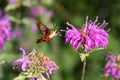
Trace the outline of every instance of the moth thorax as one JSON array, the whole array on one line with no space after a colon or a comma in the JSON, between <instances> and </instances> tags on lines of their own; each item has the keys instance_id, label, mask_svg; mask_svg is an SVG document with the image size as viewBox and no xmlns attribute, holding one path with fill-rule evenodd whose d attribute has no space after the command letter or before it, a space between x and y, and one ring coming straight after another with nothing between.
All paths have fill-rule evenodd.
<instances>
[{"instance_id":1,"label":"moth thorax","mask_svg":"<svg viewBox=\"0 0 120 80\"><path fill-rule=\"evenodd\" d=\"M52 38L57 35L56 32L57 31L53 31L49 36L51 38Z\"/></svg>"}]
</instances>

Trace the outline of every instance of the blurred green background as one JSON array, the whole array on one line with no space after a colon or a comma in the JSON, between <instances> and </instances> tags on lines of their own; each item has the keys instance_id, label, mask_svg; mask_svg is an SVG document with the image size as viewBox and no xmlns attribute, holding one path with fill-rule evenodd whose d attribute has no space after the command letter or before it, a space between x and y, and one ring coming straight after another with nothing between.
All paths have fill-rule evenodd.
<instances>
[{"instance_id":1,"label":"blurred green background","mask_svg":"<svg viewBox=\"0 0 120 80\"><path fill-rule=\"evenodd\" d=\"M104 50L96 51L87 58L87 64L86 71L85 80L113 80L109 78L106 78L103 76L104 72L103 70L105 63L104 55L108 53L109 52L116 54L114 55L119 55L120 47L119 49L120 39L120 35L119 37L120 31L120 0L38 0L37 4L32 4L28 3L29 6L24 5L17 8L16 7L14 8L8 7L9 3L5 0L0 0L0 9L5 10L11 20L13 29L17 27L21 28L22 32L22 35L12 39L8 42L5 42L5 45L6 49L0 51L0 80L11 80L16 77L19 73L18 71L14 71L12 68L12 63L21 56L21 52L19 51L19 47L22 46L26 51L26 53L29 53L34 48L43 51L44 54L50 57L50 59L54 61L58 64L59 68L59 70L55 73L54 78L54 80L79 80L81 79L82 65L83 64L80 60L78 53L74 48L64 42L64 32L62 37L58 36L54 38L49 42L45 43L45 42L38 44L36 44L36 39L40 38L40 34L38 30L37 29L34 33L31 28L31 26L36 24L32 21L28 21L30 20L25 17L29 16L28 12L32 7L34 5L38 5L36 6L43 5L46 9L47 10L52 10L55 14L51 17L46 17L46 15L39 15L34 19L39 20L45 24L49 24L50 25L53 23L57 25L58 25L58 30L62 29L66 29L66 24L65 24L67 21L78 27L85 23L85 20L86 16L89 16L89 20L95 20L96 16L99 16L99 21L101 24L103 20L105 20L110 24L104 29L111 29L109 33L110 34L109 39L109 43L108 48ZM20 20L24 23L17 23L16 20L10 18L11 17L15 17ZM28 0L31 2L36 2L33 0ZM22 16L17 16L19 14ZM23 0L23 4L24 2L24 0Z\"/></svg>"}]
</instances>

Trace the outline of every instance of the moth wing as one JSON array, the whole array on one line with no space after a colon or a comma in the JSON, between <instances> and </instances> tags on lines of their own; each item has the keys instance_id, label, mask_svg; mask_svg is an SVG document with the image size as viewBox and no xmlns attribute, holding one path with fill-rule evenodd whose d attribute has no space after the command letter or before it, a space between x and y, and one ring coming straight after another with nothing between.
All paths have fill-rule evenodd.
<instances>
[{"instance_id":1,"label":"moth wing","mask_svg":"<svg viewBox=\"0 0 120 80\"><path fill-rule=\"evenodd\" d=\"M42 35L45 36L50 32L49 28L45 25L38 21L37 23L36 23L39 30Z\"/></svg>"}]
</instances>

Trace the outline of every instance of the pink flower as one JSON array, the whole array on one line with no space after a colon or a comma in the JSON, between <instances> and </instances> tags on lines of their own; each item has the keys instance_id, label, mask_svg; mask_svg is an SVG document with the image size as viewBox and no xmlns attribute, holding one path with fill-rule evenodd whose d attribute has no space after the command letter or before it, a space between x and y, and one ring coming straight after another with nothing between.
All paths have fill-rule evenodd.
<instances>
[{"instance_id":1,"label":"pink flower","mask_svg":"<svg viewBox=\"0 0 120 80\"><path fill-rule=\"evenodd\" d=\"M54 14L55 13L51 10L47 10L46 7L45 7L41 5L42 6L34 6L32 7L30 13L31 11L31 16L36 17L41 16L39 15L45 16L45 15L49 17L52 17Z\"/></svg>"},{"instance_id":2,"label":"pink flower","mask_svg":"<svg viewBox=\"0 0 120 80\"><path fill-rule=\"evenodd\" d=\"M36 17L41 14L43 14L46 10L47 9L43 6L35 6L31 8L31 15L35 17Z\"/></svg>"},{"instance_id":3,"label":"pink flower","mask_svg":"<svg viewBox=\"0 0 120 80\"><path fill-rule=\"evenodd\" d=\"M11 23L6 17L2 17L1 19L0 17L0 50L4 48L3 47L5 40L8 41L10 40L11 36L11 26L12 28Z\"/></svg>"},{"instance_id":4,"label":"pink flower","mask_svg":"<svg viewBox=\"0 0 120 80\"><path fill-rule=\"evenodd\" d=\"M22 54L22 58L16 60L13 64L13 69L18 69L19 67L22 71L26 71L28 69L26 68L30 66L34 63L28 59L28 55L26 55L25 50L22 48L19 49L21 50L23 55ZM20 68L20 66L21 66L21 67Z\"/></svg>"},{"instance_id":5,"label":"pink flower","mask_svg":"<svg viewBox=\"0 0 120 80\"><path fill-rule=\"evenodd\" d=\"M15 0L8 0L9 5L10 4L14 4L15 2Z\"/></svg>"},{"instance_id":6,"label":"pink flower","mask_svg":"<svg viewBox=\"0 0 120 80\"><path fill-rule=\"evenodd\" d=\"M63 30L61 31L65 31L65 35L66 43L70 43L76 50L80 49L84 49L85 52L86 50L86 52L94 48L96 48L101 47L106 48L106 47L108 43L108 39L109 35L108 35L107 31L103 30L105 29L103 28L109 24L104 21L103 22L101 25L97 25L96 22L98 21L98 17L97 16L95 21L92 21L88 22L88 15L86 18L86 23L81 26L80 28L76 28L71 24L67 22L66 24L71 28L68 28L67 26L67 30Z\"/></svg>"},{"instance_id":7,"label":"pink flower","mask_svg":"<svg viewBox=\"0 0 120 80\"><path fill-rule=\"evenodd\" d=\"M120 61L120 55L116 56L112 54L108 53L110 54L105 55L107 56L105 57L107 62L104 68L104 72L105 76L109 76L116 79L120 79L120 63L119 65Z\"/></svg>"},{"instance_id":8,"label":"pink flower","mask_svg":"<svg viewBox=\"0 0 120 80\"><path fill-rule=\"evenodd\" d=\"M51 61L49 58L49 57L42 55L44 54L40 51L36 52L38 51L34 50L28 54L26 54L24 49L22 48L19 49L22 51L22 56L21 58L16 60L13 64L13 69L17 69L21 70L21 71L24 76L25 73L25 75L30 77L25 77L30 79L28 80L38 80L49 79L51 75L52 76L54 73L54 72L58 70L58 67L55 62ZM27 72L28 74L28 75L26 74ZM29 74L30 72L31 76Z\"/></svg>"},{"instance_id":9,"label":"pink flower","mask_svg":"<svg viewBox=\"0 0 120 80\"><path fill-rule=\"evenodd\" d=\"M47 67L48 71L49 74L52 75L53 75L53 73L57 70L58 70L59 67L57 66L55 62L51 61L48 62L44 65Z\"/></svg>"}]
</instances>

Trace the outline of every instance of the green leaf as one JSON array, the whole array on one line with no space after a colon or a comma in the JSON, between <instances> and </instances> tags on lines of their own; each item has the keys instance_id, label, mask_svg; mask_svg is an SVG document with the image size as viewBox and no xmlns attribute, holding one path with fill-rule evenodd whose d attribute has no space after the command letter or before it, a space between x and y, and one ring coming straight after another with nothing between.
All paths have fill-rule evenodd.
<instances>
[{"instance_id":1,"label":"green leaf","mask_svg":"<svg viewBox=\"0 0 120 80\"><path fill-rule=\"evenodd\" d=\"M0 61L0 65L3 64L7 63L5 62L7 61Z\"/></svg>"},{"instance_id":2,"label":"green leaf","mask_svg":"<svg viewBox=\"0 0 120 80\"><path fill-rule=\"evenodd\" d=\"M93 53L95 51L101 50L105 48L100 48L102 47L98 48L92 49L87 53Z\"/></svg>"},{"instance_id":3,"label":"green leaf","mask_svg":"<svg viewBox=\"0 0 120 80\"><path fill-rule=\"evenodd\" d=\"M34 22L34 21L28 18L23 18L22 21L23 24L33 24Z\"/></svg>"},{"instance_id":4,"label":"green leaf","mask_svg":"<svg viewBox=\"0 0 120 80\"><path fill-rule=\"evenodd\" d=\"M31 6L31 4L29 3L23 3L22 5L27 7L30 8Z\"/></svg>"},{"instance_id":5,"label":"green leaf","mask_svg":"<svg viewBox=\"0 0 120 80\"><path fill-rule=\"evenodd\" d=\"M16 9L16 5L14 4L10 4L6 6L5 11L15 10Z\"/></svg>"},{"instance_id":6,"label":"green leaf","mask_svg":"<svg viewBox=\"0 0 120 80\"><path fill-rule=\"evenodd\" d=\"M86 57L90 56L89 55L89 53L84 53L86 54L83 53L78 54L80 55L80 58L82 62L86 59Z\"/></svg>"},{"instance_id":7,"label":"green leaf","mask_svg":"<svg viewBox=\"0 0 120 80\"><path fill-rule=\"evenodd\" d=\"M13 22L19 24L22 22L17 18L13 16L9 15L8 18L9 19Z\"/></svg>"},{"instance_id":8,"label":"green leaf","mask_svg":"<svg viewBox=\"0 0 120 80\"><path fill-rule=\"evenodd\" d=\"M25 80L27 78L24 76L19 76L13 79L14 80Z\"/></svg>"}]
</instances>

